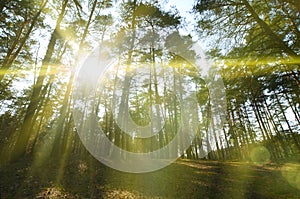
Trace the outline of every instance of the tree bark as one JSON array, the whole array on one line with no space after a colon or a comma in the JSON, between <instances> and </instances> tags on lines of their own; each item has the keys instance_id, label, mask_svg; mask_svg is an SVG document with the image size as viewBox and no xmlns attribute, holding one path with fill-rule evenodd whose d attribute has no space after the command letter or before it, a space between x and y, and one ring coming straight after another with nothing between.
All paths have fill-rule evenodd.
<instances>
[{"instance_id":1,"label":"tree bark","mask_svg":"<svg viewBox=\"0 0 300 199\"><path fill-rule=\"evenodd\" d=\"M35 85L34 85L32 93L29 104L26 111L20 131L20 133L18 137L13 151L11 155L11 161L15 161L20 157L25 154L28 141L30 137L32 127L34 123L33 119L36 112L38 112L37 110L40 99L40 95L46 75L45 73L50 66L51 60L56 42L59 37L60 26L65 13L68 0L64 0L62 4L62 8L56 23L56 27L51 36L45 56L42 62L42 65Z\"/></svg>"},{"instance_id":2,"label":"tree bark","mask_svg":"<svg viewBox=\"0 0 300 199\"><path fill-rule=\"evenodd\" d=\"M21 29L19 34L18 37L20 39L15 39L14 43L4 59L1 69L2 71L0 75L0 82L1 82L3 78L7 73L7 71L11 66L16 59L19 54L23 48L27 41L32 31L35 26L38 19L48 2L48 0L46 0L43 4L39 11L36 13L31 22L31 24L25 34L23 38L20 38L24 28L27 22L25 21L23 25L24 25ZM18 47L15 46L19 45L18 46Z\"/></svg>"}]
</instances>

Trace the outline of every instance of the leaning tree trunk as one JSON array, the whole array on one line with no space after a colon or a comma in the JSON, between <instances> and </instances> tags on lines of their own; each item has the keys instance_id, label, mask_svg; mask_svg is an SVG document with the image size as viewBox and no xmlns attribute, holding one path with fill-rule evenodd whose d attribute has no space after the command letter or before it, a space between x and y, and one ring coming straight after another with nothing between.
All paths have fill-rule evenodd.
<instances>
[{"instance_id":1,"label":"leaning tree trunk","mask_svg":"<svg viewBox=\"0 0 300 199\"><path fill-rule=\"evenodd\" d=\"M55 29L52 34L50 39L46 53L44 59L43 59L41 68L35 85L34 85L32 93L29 104L27 108L19 134L13 151L11 155L11 161L14 161L25 154L28 142L31 134L31 130L34 123L33 119L35 114L39 111L37 110L40 99L40 95L46 75L45 73L50 66L51 60L56 42L59 37L60 27L63 18L65 13L68 0L64 0L63 2L61 11L57 20Z\"/></svg>"},{"instance_id":2,"label":"leaning tree trunk","mask_svg":"<svg viewBox=\"0 0 300 199\"><path fill-rule=\"evenodd\" d=\"M291 56L298 56L298 54L288 46L285 42L281 40L279 36L273 32L269 25L259 17L259 16L255 11L254 9L250 4L248 0L242 0L242 1L249 12L253 18L263 30L269 38L273 40L275 44L281 48L284 52ZM300 81L298 75L294 72L295 71L288 66L287 66L289 71L291 72L292 76L296 82L299 87L300 87Z\"/></svg>"},{"instance_id":3,"label":"leaning tree trunk","mask_svg":"<svg viewBox=\"0 0 300 199\"><path fill-rule=\"evenodd\" d=\"M1 69L2 71L0 75L0 81L2 81L2 80L7 73L8 70L16 59L19 54L28 40L30 35L32 32L41 14L48 2L48 0L46 0L43 4L39 11L35 14L32 20L31 24L25 34L23 38L21 38L22 32L23 34L23 29L24 29L27 22L25 19L25 21L22 28L21 28L19 33L17 36L18 39L15 39L14 43L8 52L2 64Z\"/></svg>"}]
</instances>

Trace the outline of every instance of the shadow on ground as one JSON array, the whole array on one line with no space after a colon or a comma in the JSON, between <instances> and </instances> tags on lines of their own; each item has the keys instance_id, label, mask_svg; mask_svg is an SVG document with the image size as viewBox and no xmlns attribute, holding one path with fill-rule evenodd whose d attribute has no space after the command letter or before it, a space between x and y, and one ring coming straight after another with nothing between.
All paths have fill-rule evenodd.
<instances>
[{"instance_id":1,"label":"shadow on ground","mask_svg":"<svg viewBox=\"0 0 300 199\"><path fill-rule=\"evenodd\" d=\"M131 174L117 171L109 168L101 164L89 156L84 159L73 157L63 163L52 161L40 166L35 166L31 160L23 159L15 163L8 165L2 165L0 169L0 177L1 181L0 188L1 198L300 198L300 167L298 163L280 164L256 165L251 163L204 161L179 160L167 167L158 171L144 174Z\"/></svg>"}]
</instances>

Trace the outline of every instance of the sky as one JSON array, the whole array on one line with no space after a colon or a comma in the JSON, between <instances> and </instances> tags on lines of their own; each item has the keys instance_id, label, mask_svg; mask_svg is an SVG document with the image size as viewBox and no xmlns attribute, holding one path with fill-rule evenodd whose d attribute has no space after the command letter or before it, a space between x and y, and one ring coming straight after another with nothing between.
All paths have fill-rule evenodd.
<instances>
[{"instance_id":1,"label":"sky","mask_svg":"<svg viewBox=\"0 0 300 199\"><path fill-rule=\"evenodd\" d=\"M184 29L181 30L181 33L184 34L190 34L194 37L196 37L192 39L196 40L197 38L197 37L194 32L191 31L194 29L193 24L195 24L194 16L190 13L195 3L195 1L193 0L169 0L165 7L168 11L169 8L170 10L172 6L175 6L178 10L179 11L181 16L185 18L185 20L188 24L188 26Z\"/></svg>"},{"instance_id":2,"label":"sky","mask_svg":"<svg viewBox=\"0 0 300 199\"><path fill-rule=\"evenodd\" d=\"M169 0L165 7L168 9L169 8L171 8L171 6L175 6L179 11L181 16L183 16L187 18L187 20L192 21L193 21L193 16L189 13L192 9L194 5L195 0Z\"/></svg>"}]
</instances>

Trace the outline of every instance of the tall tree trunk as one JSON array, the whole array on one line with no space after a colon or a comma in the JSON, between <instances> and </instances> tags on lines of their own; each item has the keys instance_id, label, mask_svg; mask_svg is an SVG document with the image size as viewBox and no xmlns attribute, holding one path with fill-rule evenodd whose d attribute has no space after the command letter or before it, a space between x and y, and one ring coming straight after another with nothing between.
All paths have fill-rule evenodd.
<instances>
[{"instance_id":1,"label":"tall tree trunk","mask_svg":"<svg viewBox=\"0 0 300 199\"><path fill-rule=\"evenodd\" d=\"M61 135L62 137L61 133L66 132L62 130L66 122L69 118L66 116L68 115L67 110L69 109L70 105L71 94L74 81L75 74L75 70L72 70L67 86L62 104L60 111L59 117L57 121L57 125L55 129L54 147L52 153L52 155L56 155L60 154L61 146L60 141ZM90 26L96 7L98 0L94 0L90 14L87 22L84 28L83 34L80 40L79 48L77 53L76 53L74 66L77 66L79 57L88 33Z\"/></svg>"},{"instance_id":2,"label":"tall tree trunk","mask_svg":"<svg viewBox=\"0 0 300 199\"><path fill-rule=\"evenodd\" d=\"M244 118L246 123L247 129L247 131L250 137L251 143L251 144L255 143L255 139L254 132L251 126L252 126L250 120L249 115L247 110L247 106L246 108L245 104L243 104L243 108L244 116L245 116Z\"/></svg>"},{"instance_id":3,"label":"tall tree trunk","mask_svg":"<svg viewBox=\"0 0 300 199\"><path fill-rule=\"evenodd\" d=\"M289 130L294 140L295 144L300 151L300 145L299 141L297 137L293 131L292 127L291 127L290 123L287 118L283 107L281 103L277 93L275 91L274 94L280 109L286 124L287 124Z\"/></svg>"},{"instance_id":4,"label":"tall tree trunk","mask_svg":"<svg viewBox=\"0 0 300 199\"><path fill-rule=\"evenodd\" d=\"M288 144L284 142L283 138L280 134L279 128L277 127L281 125L276 124L274 117L273 117L268 105L266 99L264 101L266 109L267 116L270 118L270 121L272 125L276 135L279 143L279 148L280 146L283 150L286 157L288 156L288 150L286 145ZM274 143L273 143L275 147L275 149L280 157L281 156L282 156L281 152L277 149L277 144L274 139Z\"/></svg>"},{"instance_id":5,"label":"tall tree trunk","mask_svg":"<svg viewBox=\"0 0 300 199\"><path fill-rule=\"evenodd\" d=\"M23 123L21 127L19 136L18 137L13 151L11 155L11 161L14 161L20 157L25 154L28 141L30 137L31 129L34 124L33 118L35 113L37 112L38 105L40 100L40 95L43 85L44 80L46 76L46 70L50 67L51 59L57 39L59 38L60 26L65 13L68 0L64 0L62 4L62 8L56 23L56 27L51 36L45 56L42 62L42 65L35 85L34 85L32 93L28 107L24 117Z\"/></svg>"},{"instance_id":6,"label":"tall tree trunk","mask_svg":"<svg viewBox=\"0 0 300 199\"><path fill-rule=\"evenodd\" d=\"M269 137L264 133L268 133L265 131L267 131L264 124L259 111L260 111L255 100L250 102L252 103L251 104L256 117L256 119L259 125L262 135L264 141L269 140Z\"/></svg>"},{"instance_id":7,"label":"tall tree trunk","mask_svg":"<svg viewBox=\"0 0 300 199\"><path fill-rule=\"evenodd\" d=\"M124 117L128 111L128 106L129 106L128 102L129 92L131 82L131 78L129 74L130 70L130 65L132 62L133 49L134 49L136 37L136 13L135 13L137 5L137 0L134 0L133 3L133 7L131 23L131 30L132 32L130 45L126 62L126 69L125 80L124 78L122 93L121 98L121 102L119 107L118 121L122 121L123 125L124 123L125 125L127 118ZM121 138L125 140L124 136ZM126 150L125 146L122 148ZM125 144L125 141L122 143Z\"/></svg>"},{"instance_id":8,"label":"tall tree trunk","mask_svg":"<svg viewBox=\"0 0 300 199\"><path fill-rule=\"evenodd\" d=\"M292 112L293 112L296 119L299 125L300 125L300 113L296 110L296 106L293 102L293 100L291 100L288 94L284 88L283 90L283 94L284 94L287 101L289 105L292 110Z\"/></svg>"}]
</instances>

